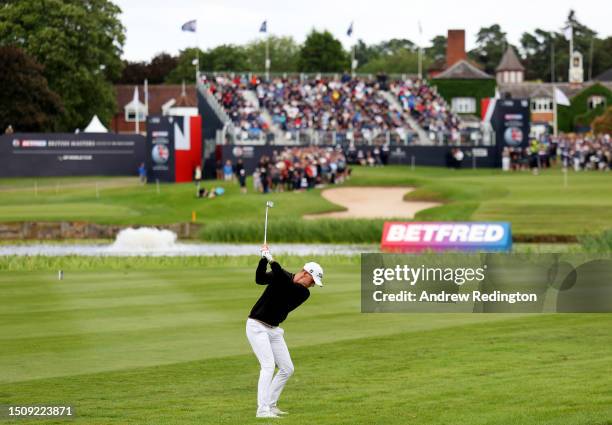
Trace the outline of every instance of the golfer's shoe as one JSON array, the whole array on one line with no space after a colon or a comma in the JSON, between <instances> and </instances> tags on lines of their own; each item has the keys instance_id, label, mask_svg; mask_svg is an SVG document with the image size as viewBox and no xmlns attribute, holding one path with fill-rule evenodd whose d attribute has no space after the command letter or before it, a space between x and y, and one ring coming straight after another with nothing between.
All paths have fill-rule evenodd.
<instances>
[{"instance_id":1,"label":"golfer's shoe","mask_svg":"<svg viewBox=\"0 0 612 425\"><path fill-rule=\"evenodd\" d=\"M273 405L270 409L271 412L276 414L277 415L287 415L288 413L288 412L280 410L278 407L274 406Z\"/></svg>"},{"instance_id":2,"label":"golfer's shoe","mask_svg":"<svg viewBox=\"0 0 612 425\"><path fill-rule=\"evenodd\" d=\"M258 411L256 415L256 418L279 418L280 416L268 409L269 410Z\"/></svg>"}]
</instances>

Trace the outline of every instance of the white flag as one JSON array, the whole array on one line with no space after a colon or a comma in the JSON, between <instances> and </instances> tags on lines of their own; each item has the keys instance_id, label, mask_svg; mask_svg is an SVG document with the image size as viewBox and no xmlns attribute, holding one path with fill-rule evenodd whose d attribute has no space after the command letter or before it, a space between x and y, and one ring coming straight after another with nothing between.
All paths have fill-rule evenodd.
<instances>
[{"instance_id":1,"label":"white flag","mask_svg":"<svg viewBox=\"0 0 612 425\"><path fill-rule=\"evenodd\" d=\"M558 105L569 106L570 106L570 102L568 98L563 91L562 91L556 87L554 87L554 94L555 100Z\"/></svg>"}]
</instances>

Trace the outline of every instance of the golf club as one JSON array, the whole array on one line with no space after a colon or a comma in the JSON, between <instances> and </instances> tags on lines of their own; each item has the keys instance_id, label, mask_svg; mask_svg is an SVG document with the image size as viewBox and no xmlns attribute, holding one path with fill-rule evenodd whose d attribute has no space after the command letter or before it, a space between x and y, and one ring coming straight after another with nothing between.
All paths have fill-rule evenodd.
<instances>
[{"instance_id":1,"label":"golf club","mask_svg":"<svg viewBox=\"0 0 612 425\"><path fill-rule=\"evenodd\" d=\"M264 237L264 245L267 244L267 234L268 216L268 212L269 208L273 208L274 207L274 203L271 201L267 201L266 204L265 220Z\"/></svg>"}]
</instances>

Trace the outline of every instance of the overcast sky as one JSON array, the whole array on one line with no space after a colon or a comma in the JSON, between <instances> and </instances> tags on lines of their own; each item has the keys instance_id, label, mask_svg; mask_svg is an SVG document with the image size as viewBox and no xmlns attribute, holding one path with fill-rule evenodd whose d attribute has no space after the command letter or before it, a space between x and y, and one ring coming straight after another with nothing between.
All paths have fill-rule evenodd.
<instances>
[{"instance_id":1,"label":"overcast sky","mask_svg":"<svg viewBox=\"0 0 612 425\"><path fill-rule=\"evenodd\" d=\"M436 0L403 1L383 0L258 0L141 0L114 0L122 9L121 19L126 29L126 42L124 48L124 58L131 60L148 60L157 53L163 51L175 54L181 49L197 44L203 49L223 44L241 44L262 36L258 31L261 22L267 19L269 33L275 35L289 35L301 43L312 28L329 30L348 48L354 40L361 38L369 44L392 38L407 38L418 43L421 37L424 45L436 35L443 34L450 28L466 29L467 50L473 47L476 33L480 27L498 23L507 34L511 43L518 45L521 34L537 27L547 30L560 30L570 9L575 9L578 20L598 32L600 36L610 36L612 32L612 8L610 1L596 0ZM192 19L198 19L198 35L181 31L181 24ZM355 21L352 39L345 35L351 21ZM422 38L417 27L420 20L423 32Z\"/></svg>"}]
</instances>

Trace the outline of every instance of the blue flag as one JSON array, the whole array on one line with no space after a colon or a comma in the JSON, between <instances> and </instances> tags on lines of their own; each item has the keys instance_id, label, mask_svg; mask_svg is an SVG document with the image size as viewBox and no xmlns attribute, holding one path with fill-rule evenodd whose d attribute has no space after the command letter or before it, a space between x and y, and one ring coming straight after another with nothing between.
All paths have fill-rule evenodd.
<instances>
[{"instance_id":1,"label":"blue flag","mask_svg":"<svg viewBox=\"0 0 612 425\"><path fill-rule=\"evenodd\" d=\"M190 20L182 25L181 29L182 31L195 32L197 31L197 20Z\"/></svg>"},{"instance_id":2,"label":"blue flag","mask_svg":"<svg viewBox=\"0 0 612 425\"><path fill-rule=\"evenodd\" d=\"M347 36L351 36L353 32L353 23L352 21L347 31Z\"/></svg>"},{"instance_id":3,"label":"blue flag","mask_svg":"<svg viewBox=\"0 0 612 425\"><path fill-rule=\"evenodd\" d=\"M266 33L267 31L267 20L264 20L261 25L259 31L259 32Z\"/></svg>"}]
</instances>

